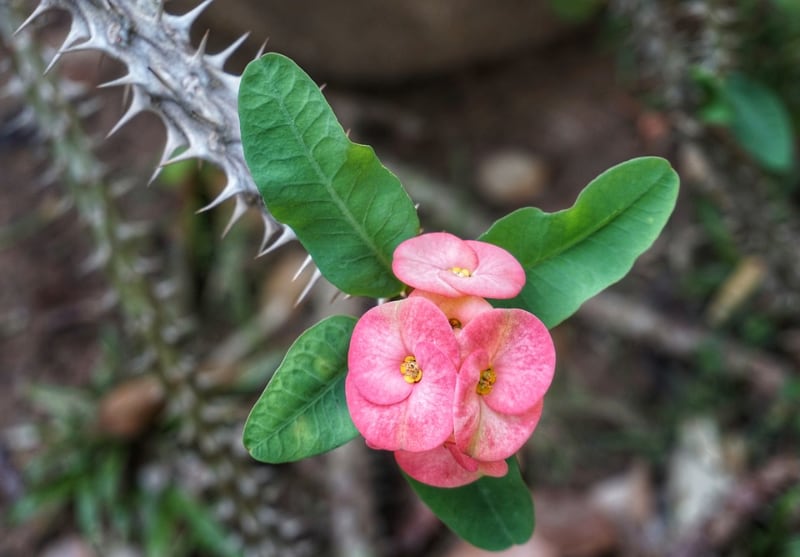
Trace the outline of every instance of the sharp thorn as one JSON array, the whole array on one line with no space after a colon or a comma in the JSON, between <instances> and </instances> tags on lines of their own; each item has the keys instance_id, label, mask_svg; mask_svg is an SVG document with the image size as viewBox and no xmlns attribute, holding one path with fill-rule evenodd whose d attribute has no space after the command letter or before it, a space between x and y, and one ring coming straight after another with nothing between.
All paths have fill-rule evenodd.
<instances>
[{"instance_id":1,"label":"sharp thorn","mask_svg":"<svg viewBox=\"0 0 800 557\"><path fill-rule=\"evenodd\" d=\"M264 256L296 238L294 232L288 227L284 226L278 238L273 241L258 253L257 257Z\"/></svg>"},{"instance_id":2,"label":"sharp thorn","mask_svg":"<svg viewBox=\"0 0 800 557\"><path fill-rule=\"evenodd\" d=\"M263 41L258 50L254 58L254 59L258 59L259 58L263 55L269 40L269 38L268 38Z\"/></svg>"},{"instance_id":3,"label":"sharp thorn","mask_svg":"<svg viewBox=\"0 0 800 557\"><path fill-rule=\"evenodd\" d=\"M318 281L322 277L321 271L317 268L307 284L302 291L295 302L294 307L298 307L305 299L308 295L313 287Z\"/></svg>"},{"instance_id":4,"label":"sharp thorn","mask_svg":"<svg viewBox=\"0 0 800 557\"><path fill-rule=\"evenodd\" d=\"M58 50L43 71L43 75L47 75L53 68L58 62L61 58L63 54L63 50Z\"/></svg>"},{"instance_id":5,"label":"sharp thorn","mask_svg":"<svg viewBox=\"0 0 800 557\"><path fill-rule=\"evenodd\" d=\"M313 261L311 255L307 255L303 262L293 276L291 280L293 282L297 280L302 273Z\"/></svg>"},{"instance_id":6,"label":"sharp thorn","mask_svg":"<svg viewBox=\"0 0 800 557\"><path fill-rule=\"evenodd\" d=\"M123 89L122 102L122 106L126 105L132 93L133 87L132 85L126 85Z\"/></svg>"},{"instance_id":7,"label":"sharp thorn","mask_svg":"<svg viewBox=\"0 0 800 557\"><path fill-rule=\"evenodd\" d=\"M214 0L204 0L203 2L188 12L179 16L172 16L173 23L182 26L187 30L188 30L194 22L213 1Z\"/></svg>"},{"instance_id":8,"label":"sharp thorn","mask_svg":"<svg viewBox=\"0 0 800 557\"><path fill-rule=\"evenodd\" d=\"M165 167L176 163L198 158L198 154L190 147L178 154L161 162L159 165L161 167ZM203 208L196 212L202 212L206 210L206 208Z\"/></svg>"},{"instance_id":9,"label":"sharp thorn","mask_svg":"<svg viewBox=\"0 0 800 557\"><path fill-rule=\"evenodd\" d=\"M13 33L12 36L16 36L20 33L26 28L30 26L30 24L42 14L52 8L43 2L38 4L34 10Z\"/></svg>"},{"instance_id":10,"label":"sharp thorn","mask_svg":"<svg viewBox=\"0 0 800 557\"><path fill-rule=\"evenodd\" d=\"M251 33L247 32L242 35L226 48L220 52L213 55L206 56L211 64L216 66L222 69L227 60L242 44L249 36Z\"/></svg>"},{"instance_id":11,"label":"sharp thorn","mask_svg":"<svg viewBox=\"0 0 800 557\"><path fill-rule=\"evenodd\" d=\"M160 165L155 168L155 169L153 173L149 179L148 178L147 185L148 187L153 184L161 173L164 167Z\"/></svg>"},{"instance_id":12,"label":"sharp thorn","mask_svg":"<svg viewBox=\"0 0 800 557\"><path fill-rule=\"evenodd\" d=\"M279 228L279 225L269 213L264 210L262 212L262 221L264 226L264 230L261 243L259 250L259 253L265 250L268 245L271 238Z\"/></svg>"},{"instance_id":13,"label":"sharp thorn","mask_svg":"<svg viewBox=\"0 0 800 557\"><path fill-rule=\"evenodd\" d=\"M239 221L242 216L246 213L249 207L248 203L244 200L242 196L236 196L234 209L228 222L222 233L223 238L227 235L235 223Z\"/></svg>"},{"instance_id":14,"label":"sharp thorn","mask_svg":"<svg viewBox=\"0 0 800 557\"><path fill-rule=\"evenodd\" d=\"M197 214L207 211L221 204L242 191L239 184L234 181L229 181L223 189L212 202L196 211Z\"/></svg>"},{"instance_id":15,"label":"sharp thorn","mask_svg":"<svg viewBox=\"0 0 800 557\"><path fill-rule=\"evenodd\" d=\"M146 110L148 106L141 95L134 93L129 106L125 112L118 121L107 134L106 138L110 137L142 111Z\"/></svg>"},{"instance_id":16,"label":"sharp thorn","mask_svg":"<svg viewBox=\"0 0 800 557\"><path fill-rule=\"evenodd\" d=\"M193 57L194 61L202 59L205 54L208 39L210 32L208 28L204 34L196 51Z\"/></svg>"},{"instance_id":17,"label":"sharp thorn","mask_svg":"<svg viewBox=\"0 0 800 557\"><path fill-rule=\"evenodd\" d=\"M99 88L108 88L110 87L134 85L132 74L128 73L128 74L112 80L105 82L96 86Z\"/></svg>"},{"instance_id":18,"label":"sharp thorn","mask_svg":"<svg viewBox=\"0 0 800 557\"><path fill-rule=\"evenodd\" d=\"M337 288L334 293L331 297L329 301L329 304L334 304L338 299L347 300L351 298L351 294L346 294Z\"/></svg>"}]
</instances>

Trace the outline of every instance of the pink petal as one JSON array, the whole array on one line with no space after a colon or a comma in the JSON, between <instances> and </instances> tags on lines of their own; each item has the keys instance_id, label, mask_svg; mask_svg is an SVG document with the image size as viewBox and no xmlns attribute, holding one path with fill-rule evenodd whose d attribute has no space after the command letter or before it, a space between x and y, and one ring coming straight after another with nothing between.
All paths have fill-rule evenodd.
<instances>
[{"instance_id":1,"label":"pink petal","mask_svg":"<svg viewBox=\"0 0 800 557\"><path fill-rule=\"evenodd\" d=\"M357 323L353 332L348 353L348 374L346 380L355 384L363 397L376 404L394 404L403 400L411 393L412 384L407 383L400 372L400 367L406 356L418 356L416 345L422 340L433 344L456 365L459 357L459 347L447 318L432 302L421 297L383 304L367 311Z\"/></svg>"},{"instance_id":2,"label":"pink petal","mask_svg":"<svg viewBox=\"0 0 800 557\"><path fill-rule=\"evenodd\" d=\"M543 405L543 398L526 412L516 415L502 414L495 411L484 400L485 396L477 394L475 390L481 366L466 362L458 376L456 391L456 403L454 409L454 437L459 450L476 459L483 461L493 461L505 459L517 452L531 436L541 416ZM477 351L466 359L481 361L481 351Z\"/></svg>"},{"instance_id":3,"label":"pink petal","mask_svg":"<svg viewBox=\"0 0 800 557\"><path fill-rule=\"evenodd\" d=\"M459 337L463 354L485 350L487 354L486 361L474 362L470 365L484 366L479 369L470 370L469 376L474 377L477 385L477 374L483 369L491 368L495 374L496 380L488 394L482 395L485 403L496 412L503 414L525 414L541 400L551 383L555 368L555 351L552 339L546 327L533 315L523 310L515 309L494 309L480 314L466 326ZM467 364L466 359L461 368L462 374Z\"/></svg>"},{"instance_id":4,"label":"pink petal","mask_svg":"<svg viewBox=\"0 0 800 557\"><path fill-rule=\"evenodd\" d=\"M348 354L348 373L346 377L346 386L350 384L358 386L358 390L370 401L377 404L394 404L403 400L410 394L412 385L406 382L399 370L404 358L413 354L403 341L399 313L403 301L383 304L367 311L356 324L351 339Z\"/></svg>"},{"instance_id":5,"label":"pink petal","mask_svg":"<svg viewBox=\"0 0 800 557\"><path fill-rule=\"evenodd\" d=\"M479 263L472 276L472 286L463 292L491 298L500 299L513 298L522 290L526 281L526 275L522 266L513 255L504 249L489 243L478 241L466 240L465 243L473 249L478 257Z\"/></svg>"},{"instance_id":6,"label":"pink petal","mask_svg":"<svg viewBox=\"0 0 800 557\"><path fill-rule=\"evenodd\" d=\"M416 343L421 342L432 343L457 366L460 361L459 357L460 351L459 346L447 317L432 301L421 297L413 297L400 302L398 317L400 324L400 331L404 345L410 349L412 355L416 353Z\"/></svg>"},{"instance_id":7,"label":"pink petal","mask_svg":"<svg viewBox=\"0 0 800 557\"><path fill-rule=\"evenodd\" d=\"M410 476L418 481L432 486L450 488L465 485L477 480L484 475L503 477L508 471L507 463L503 460L496 462L480 462L459 453L449 443L425 452L417 452L399 451L395 452L395 458L399 466ZM470 463L468 469L461 464L467 461Z\"/></svg>"},{"instance_id":8,"label":"pink petal","mask_svg":"<svg viewBox=\"0 0 800 557\"><path fill-rule=\"evenodd\" d=\"M508 472L508 464L505 459L502 460L486 462L481 461L480 470L484 476L499 477L504 477Z\"/></svg>"},{"instance_id":9,"label":"pink petal","mask_svg":"<svg viewBox=\"0 0 800 557\"><path fill-rule=\"evenodd\" d=\"M443 443L453 432L452 412L441 410L452 408L455 386L456 370L452 360L431 343L419 342L416 347L416 358L424 373L419 383L409 384L410 392L407 398L394 404L375 404L364 396L361 385L348 374L345 381L345 393L349 411L354 424L372 448L391 450L426 451ZM405 382L398 368L395 372Z\"/></svg>"},{"instance_id":10,"label":"pink petal","mask_svg":"<svg viewBox=\"0 0 800 557\"><path fill-rule=\"evenodd\" d=\"M443 312L448 320L455 319L461 324L460 328L454 330L457 337L463 328L474 318L479 314L489 310L493 309L490 303L484 299L476 296L465 296L454 298L417 289L410 293L409 298L420 297L430 300Z\"/></svg>"},{"instance_id":11,"label":"pink petal","mask_svg":"<svg viewBox=\"0 0 800 557\"><path fill-rule=\"evenodd\" d=\"M394 250L392 266L393 272L401 281L413 287L450 297L461 296L461 291L453 287L447 280L450 276L457 277L450 269L458 267L472 271L478 266L478 259L475 253L464 241L449 233L440 232L424 234L404 241Z\"/></svg>"}]
</instances>

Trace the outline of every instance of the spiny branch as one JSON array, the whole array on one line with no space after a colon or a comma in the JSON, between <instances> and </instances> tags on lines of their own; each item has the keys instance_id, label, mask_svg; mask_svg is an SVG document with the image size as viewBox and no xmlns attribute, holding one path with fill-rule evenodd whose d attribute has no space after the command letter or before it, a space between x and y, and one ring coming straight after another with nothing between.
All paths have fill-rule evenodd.
<instances>
[{"instance_id":1,"label":"spiny branch","mask_svg":"<svg viewBox=\"0 0 800 557\"><path fill-rule=\"evenodd\" d=\"M42 14L52 9L66 10L72 17L70 30L46 70L50 69L65 53L89 50L99 51L127 65L126 74L101 86L126 86L131 88L131 99L127 109L108 135L114 133L141 112L149 111L158 115L165 125L167 138L160 161L150 181L154 180L166 165L191 158L203 159L219 167L227 176L227 184L215 199L201 210L208 210L233 197L235 204L226 232L250 208L257 208L262 216L264 231L260 253L264 254L294 239L294 233L269 214L249 173L243 156L237 109L237 96L240 77L224 71L224 64L248 36L244 35L216 55L206 53L206 39L196 48L192 47L189 37L191 26L212 0L206 0L182 16L164 12L162 2L155 0L42 0L18 31L27 27Z\"/></svg>"}]
</instances>

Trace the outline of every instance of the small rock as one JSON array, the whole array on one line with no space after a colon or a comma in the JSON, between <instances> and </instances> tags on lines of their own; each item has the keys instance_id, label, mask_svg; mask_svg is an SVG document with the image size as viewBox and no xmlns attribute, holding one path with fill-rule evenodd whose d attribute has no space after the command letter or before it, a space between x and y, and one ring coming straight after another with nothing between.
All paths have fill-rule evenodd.
<instances>
[{"instance_id":1,"label":"small rock","mask_svg":"<svg viewBox=\"0 0 800 557\"><path fill-rule=\"evenodd\" d=\"M98 415L98 427L101 432L110 436L123 439L132 439L146 431L165 404L165 397L163 388L158 378L151 376L142 376L123 382L103 397L99 404Z\"/></svg>"},{"instance_id":2,"label":"small rock","mask_svg":"<svg viewBox=\"0 0 800 557\"><path fill-rule=\"evenodd\" d=\"M668 496L671 507L671 523L673 539L679 539L685 537L693 532L695 528L717 512L718 506L730 492L731 488L735 486L735 480L726 465L720 433L716 424L710 417L701 417L684 422L680 428L678 446L671 456L667 484Z\"/></svg>"},{"instance_id":3,"label":"small rock","mask_svg":"<svg viewBox=\"0 0 800 557\"><path fill-rule=\"evenodd\" d=\"M678 154L678 165L681 177L688 182L703 184L712 180L713 172L710 162L705 154L698 145L691 143L685 143L681 145Z\"/></svg>"},{"instance_id":4,"label":"small rock","mask_svg":"<svg viewBox=\"0 0 800 557\"><path fill-rule=\"evenodd\" d=\"M590 495L590 501L608 516L622 523L642 526L654 517L655 505L655 494L649 472L645 464L635 464L624 474L601 481L592 488Z\"/></svg>"},{"instance_id":5,"label":"small rock","mask_svg":"<svg viewBox=\"0 0 800 557\"><path fill-rule=\"evenodd\" d=\"M506 150L497 152L483 159L478 168L477 185L479 190L486 198L495 203L503 205L527 205L544 191L550 174L548 166L542 158L530 153L514 150Z\"/></svg>"},{"instance_id":6,"label":"small rock","mask_svg":"<svg viewBox=\"0 0 800 557\"><path fill-rule=\"evenodd\" d=\"M645 111L638 116L636 124L639 135L644 141L646 146L651 150L656 147L665 145L669 138L671 130L668 118L665 114L651 111Z\"/></svg>"}]
</instances>

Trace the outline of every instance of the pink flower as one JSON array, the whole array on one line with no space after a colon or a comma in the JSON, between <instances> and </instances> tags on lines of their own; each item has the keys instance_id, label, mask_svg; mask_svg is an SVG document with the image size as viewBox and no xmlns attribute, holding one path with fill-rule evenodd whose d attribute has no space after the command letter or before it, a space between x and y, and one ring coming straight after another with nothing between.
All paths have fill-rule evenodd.
<instances>
[{"instance_id":1,"label":"pink flower","mask_svg":"<svg viewBox=\"0 0 800 557\"><path fill-rule=\"evenodd\" d=\"M443 444L453 433L453 401L459 356L459 347L448 319L432 302L420 296L400 301L387 303L371 309L357 322L351 339L348 357L349 370L345 382L345 394L351 417L356 427L372 448L390 450L427 451Z\"/></svg>"},{"instance_id":2,"label":"pink flower","mask_svg":"<svg viewBox=\"0 0 800 557\"><path fill-rule=\"evenodd\" d=\"M457 337L466 325L480 313L493 309L493 306L483 298L475 296L466 296L455 298L445 296L417 289L413 291L409 294L409 298L420 297L430 300L444 313L451 325Z\"/></svg>"},{"instance_id":3,"label":"pink flower","mask_svg":"<svg viewBox=\"0 0 800 557\"><path fill-rule=\"evenodd\" d=\"M451 437L445 444L428 451L420 452L396 451L395 458L399 466L411 477L421 482L432 486L449 488L462 486L473 482L485 475L497 477L505 476L508 471L508 466L505 460L486 462L476 460L460 452Z\"/></svg>"},{"instance_id":4,"label":"pink flower","mask_svg":"<svg viewBox=\"0 0 800 557\"><path fill-rule=\"evenodd\" d=\"M464 358L457 378L454 412L454 435L458 450L480 461L498 461L511 456L525 443L535 429L542 412L543 396L551 383L555 366L555 350L547 328L533 314L517 309L494 309L480 314L465 327L459 338Z\"/></svg>"},{"instance_id":5,"label":"pink flower","mask_svg":"<svg viewBox=\"0 0 800 557\"><path fill-rule=\"evenodd\" d=\"M469 295L492 298L512 298L520 292L526 281L524 269L512 255L498 246L478 241L462 240L449 233L441 232L420 235L403 242L395 249L392 266L394 274L402 281L415 288L449 297L457 297Z\"/></svg>"}]
</instances>

